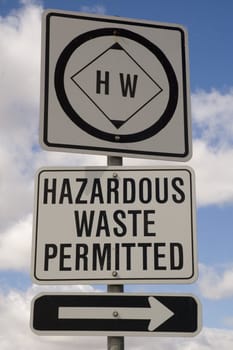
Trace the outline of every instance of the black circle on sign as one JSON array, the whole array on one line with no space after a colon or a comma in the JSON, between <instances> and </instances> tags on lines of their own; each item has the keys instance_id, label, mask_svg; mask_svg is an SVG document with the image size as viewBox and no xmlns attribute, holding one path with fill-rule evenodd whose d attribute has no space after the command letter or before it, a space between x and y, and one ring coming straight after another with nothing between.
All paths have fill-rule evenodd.
<instances>
[{"instance_id":1,"label":"black circle on sign","mask_svg":"<svg viewBox=\"0 0 233 350\"><path fill-rule=\"evenodd\" d=\"M156 134L168 124L172 117L176 108L178 99L178 84L176 76L172 66L167 58L159 48L148 40L140 35L125 29L119 28L103 28L84 33L72 40L64 49L58 59L55 70L55 90L60 104L64 111L73 122L84 131L95 137L111 142L124 143L137 142L151 137ZM169 99L166 108L163 113L157 121L149 127L142 131L130 134L118 135L100 130L86 122L73 108L66 93L64 83L65 68L71 56L76 49L86 42L102 36L116 36L116 32L118 36L130 39L140 44L154 54L161 64L167 76L169 87Z\"/></svg>"}]
</instances>

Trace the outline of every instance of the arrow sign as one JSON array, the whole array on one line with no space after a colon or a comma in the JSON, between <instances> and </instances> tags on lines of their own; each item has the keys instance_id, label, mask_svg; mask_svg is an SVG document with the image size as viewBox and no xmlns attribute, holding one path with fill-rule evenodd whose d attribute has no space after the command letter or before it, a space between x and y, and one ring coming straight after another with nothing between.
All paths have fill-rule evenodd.
<instances>
[{"instance_id":1,"label":"arrow sign","mask_svg":"<svg viewBox=\"0 0 233 350\"><path fill-rule=\"evenodd\" d=\"M150 306L149 308L119 308L105 307L107 308L96 308L74 307L59 307L58 316L59 319L94 319L92 318L104 319L106 320L116 318L121 319L136 320L134 319L150 320L148 327L148 331L153 331L170 318L175 314L153 297L149 297L148 299Z\"/></svg>"},{"instance_id":2,"label":"arrow sign","mask_svg":"<svg viewBox=\"0 0 233 350\"><path fill-rule=\"evenodd\" d=\"M40 295L34 298L32 303L31 322L31 327L34 332L44 335L54 334L101 335L120 335L169 336L195 336L200 330L200 304L198 300L192 296L188 295L154 295L110 293L102 293L82 294L66 293L65 295L60 293L52 294Z\"/></svg>"}]
</instances>

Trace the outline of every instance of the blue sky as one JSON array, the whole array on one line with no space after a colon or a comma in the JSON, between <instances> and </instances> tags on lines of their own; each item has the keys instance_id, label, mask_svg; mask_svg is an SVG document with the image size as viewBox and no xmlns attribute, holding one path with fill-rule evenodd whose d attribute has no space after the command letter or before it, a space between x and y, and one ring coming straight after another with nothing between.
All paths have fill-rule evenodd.
<instances>
[{"instance_id":1,"label":"blue sky","mask_svg":"<svg viewBox=\"0 0 233 350\"><path fill-rule=\"evenodd\" d=\"M53 287L33 285L30 278L30 264L34 186L34 173L40 166L97 166L106 164L106 157L42 151L38 144L40 53L41 10L48 8L97 13L107 15L181 24L187 28L189 36L189 45L193 138L193 156L188 164L194 168L196 176L199 278L197 282L191 285L145 285L127 286L126 291L193 293L199 297L203 306L203 330L197 337L188 339L164 339L128 338L126 349L148 349L192 350L213 350L218 349L231 350L233 341L233 237L232 232L233 198L233 79L232 71L233 53L233 3L229 0L197 0L193 1L179 0L126 0L72 0L62 1L58 0L32 1L0 0L0 117L1 121L0 138L0 349L5 350L12 350L16 345L21 349L59 349L66 345L66 350L80 348L106 349L105 339L101 338L43 338L33 335L29 328L30 301L34 295L41 291L62 290L92 291L97 287ZM156 161L148 160L126 159L126 165L155 165ZM103 285L98 289L105 290Z\"/></svg>"}]
</instances>

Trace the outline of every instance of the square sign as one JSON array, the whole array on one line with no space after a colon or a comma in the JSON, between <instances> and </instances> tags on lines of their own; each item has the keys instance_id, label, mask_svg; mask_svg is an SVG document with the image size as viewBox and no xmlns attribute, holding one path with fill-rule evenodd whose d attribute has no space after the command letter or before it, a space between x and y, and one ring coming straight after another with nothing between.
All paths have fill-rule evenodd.
<instances>
[{"instance_id":1,"label":"square sign","mask_svg":"<svg viewBox=\"0 0 233 350\"><path fill-rule=\"evenodd\" d=\"M95 16L88 14L53 11L48 11L43 14L41 92L41 143L44 148L50 150L149 158L184 161L191 158L190 101L187 42L186 30L181 26L113 17Z\"/></svg>"},{"instance_id":2,"label":"square sign","mask_svg":"<svg viewBox=\"0 0 233 350\"><path fill-rule=\"evenodd\" d=\"M103 283L107 284L148 283L191 283L197 278L195 212L195 196L193 186L193 171L188 167L138 168L126 168L101 167L80 169L70 168L52 168L39 170L36 183L36 199L34 215L34 230L32 266L33 281L40 284L77 283Z\"/></svg>"}]
</instances>

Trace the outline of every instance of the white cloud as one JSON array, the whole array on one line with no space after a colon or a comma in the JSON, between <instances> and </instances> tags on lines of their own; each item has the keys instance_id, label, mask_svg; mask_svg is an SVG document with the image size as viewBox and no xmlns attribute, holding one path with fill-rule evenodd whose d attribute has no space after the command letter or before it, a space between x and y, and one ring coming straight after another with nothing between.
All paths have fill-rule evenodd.
<instances>
[{"instance_id":1,"label":"white cloud","mask_svg":"<svg viewBox=\"0 0 233 350\"><path fill-rule=\"evenodd\" d=\"M4 18L0 17L0 32L1 38L0 42L1 56L1 95L3 99L5 110L10 109L14 103L14 111L21 111L20 115L23 119L19 118L18 113L15 113L15 119L5 119L5 126L23 126L24 123L30 121L27 115L23 114L25 107L37 105L39 92L39 78L38 71L40 60L40 24L41 8L33 5L29 5L21 8L19 11L15 12ZM33 120L36 120L36 116L34 116Z\"/></svg>"},{"instance_id":2,"label":"white cloud","mask_svg":"<svg viewBox=\"0 0 233 350\"><path fill-rule=\"evenodd\" d=\"M89 13L104 14L106 13L106 8L102 5L94 5L92 6L82 6L80 7L80 11Z\"/></svg>"},{"instance_id":3,"label":"white cloud","mask_svg":"<svg viewBox=\"0 0 233 350\"><path fill-rule=\"evenodd\" d=\"M192 94L192 116L194 123L194 127L198 129L197 131L197 137L200 138L204 139L207 144L212 146L213 149L217 150L226 148L233 146L233 125L232 121L233 109L233 89L222 93L214 89L211 92L201 91ZM198 136L199 131L199 137Z\"/></svg>"},{"instance_id":4,"label":"white cloud","mask_svg":"<svg viewBox=\"0 0 233 350\"><path fill-rule=\"evenodd\" d=\"M193 157L189 164L194 168L196 177L196 186L197 200L199 205L207 205L216 204L233 203L233 167L230 165L233 164L233 147L224 149L215 150L209 146L204 140L200 139L201 140L194 140L194 150Z\"/></svg>"},{"instance_id":5,"label":"white cloud","mask_svg":"<svg viewBox=\"0 0 233 350\"><path fill-rule=\"evenodd\" d=\"M20 3L24 5L28 5L41 3L41 1L39 0L19 0Z\"/></svg>"},{"instance_id":6,"label":"white cloud","mask_svg":"<svg viewBox=\"0 0 233 350\"><path fill-rule=\"evenodd\" d=\"M233 331L229 331L225 330L210 328L204 328L201 333L197 336L193 338L144 338L131 338L127 343L127 349L141 350L145 349L152 350L212 350L217 350L221 348L223 350L227 350L231 349L232 345L233 337Z\"/></svg>"},{"instance_id":7,"label":"white cloud","mask_svg":"<svg viewBox=\"0 0 233 350\"><path fill-rule=\"evenodd\" d=\"M73 350L80 348L83 350L87 350L91 348L99 350L104 350L107 346L107 341L106 337L100 337L90 336L86 337L58 336L40 336L33 334L29 326L30 312L30 304L34 295L39 293L41 288L34 286L25 292L11 291L5 294L0 292L0 344L1 350L10 350L16 348L27 350L31 349L38 350L42 348L45 350ZM125 337L125 348L129 350L141 350L145 349L150 350L218 350L227 350L231 349L233 341L233 331L227 330L204 328L200 334L193 338L179 338L130 337ZM76 292L94 291L87 287L80 289L77 285Z\"/></svg>"},{"instance_id":8,"label":"white cloud","mask_svg":"<svg viewBox=\"0 0 233 350\"><path fill-rule=\"evenodd\" d=\"M18 222L0 235L0 270L9 269L20 270L24 269L29 270L30 262L31 237L32 225L32 216L30 215L24 219Z\"/></svg>"},{"instance_id":9,"label":"white cloud","mask_svg":"<svg viewBox=\"0 0 233 350\"><path fill-rule=\"evenodd\" d=\"M224 269L219 267L219 269L201 264L200 267L200 276L198 282L199 287L202 294L205 298L211 299L215 299L228 298L233 297L233 266L230 266Z\"/></svg>"},{"instance_id":10,"label":"white cloud","mask_svg":"<svg viewBox=\"0 0 233 350\"><path fill-rule=\"evenodd\" d=\"M194 142L194 148L193 157L190 163L194 168L196 172L197 186L197 193L198 203L201 205L233 203L233 169L231 165L233 162L233 124L232 120L233 112L233 88L223 93L213 89L211 92L199 91L192 94L192 110Z\"/></svg>"},{"instance_id":11,"label":"white cloud","mask_svg":"<svg viewBox=\"0 0 233 350\"><path fill-rule=\"evenodd\" d=\"M196 185L198 204L201 205L220 204L233 202L233 168L229 165L233 163L233 125L232 121L233 111L233 88L223 93L213 89L211 92L199 91L192 94L192 109L193 131L194 138L193 141L193 157L189 163L194 169L196 173Z\"/></svg>"},{"instance_id":12,"label":"white cloud","mask_svg":"<svg viewBox=\"0 0 233 350\"><path fill-rule=\"evenodd\" d=\"M226 317L223 321L226 326L233 328L233 317Z\"/></svg>"},{"instance_id":13,"label":"white cloud","mask_svg":"<svg viewBox=\"0 0 233 350\"><path fill-rule=\"evenodd\" d=\"M38 350L42 348L46 350L60 350L64 349L71 350L81 347L83 349L92 345L94 349L102 349L103 340L94 338L93 340L89 337L81 338L53 336L49 337L41 337L34 334L30 328L30 306L33 296L39 292L40 288L34 286L25 292L14 291L10 291L6 294L0 293L0 346L1 350L11 350L17 347L17 348L27 350L31 349ZM76 287L76 291L87 291L91 289L89 287L83 288Z\"/></svg>"},{"instance_id":14,"label":"white cloud","mask_svg":"<svg viewBox=\"0 0 233 350\"><path fill-rule=\"evenodd\" d=\"M37 138L38 124L39 77L40 45L40 20L41 8L37 6L28 5L4 18L0 17L0 74L1 78L0 91L1 98L0 111L0 120L1 124L0 133L0 190L1 194L0 199L0 226L3 230L11 223L18 220L30 211L32 204L33 182L31 176L33 172L32 166L34 157L32 150Z\"/></svg>"}]
</instances>

